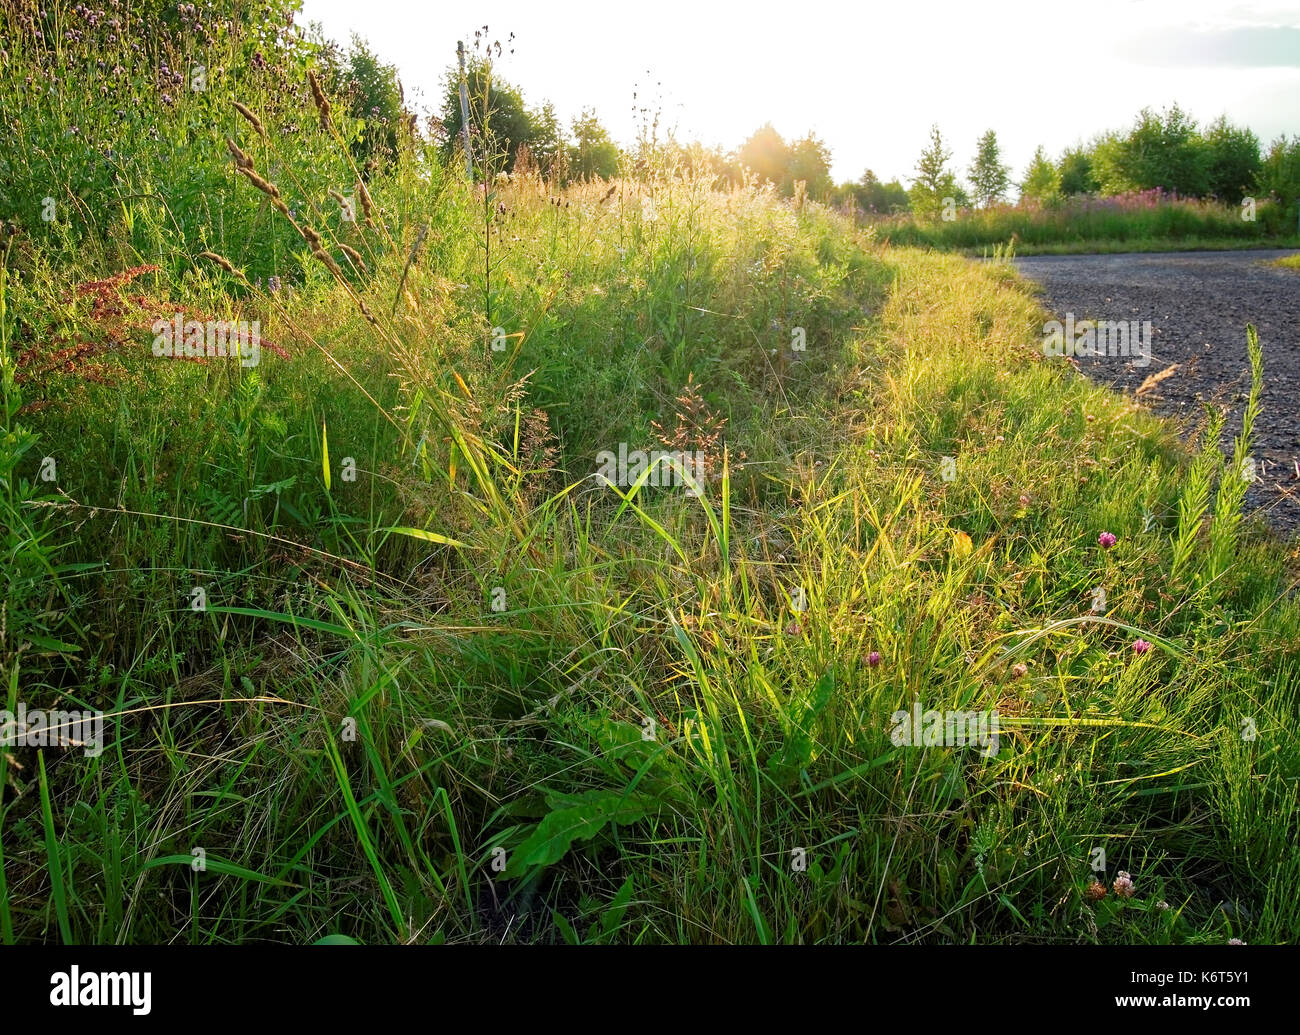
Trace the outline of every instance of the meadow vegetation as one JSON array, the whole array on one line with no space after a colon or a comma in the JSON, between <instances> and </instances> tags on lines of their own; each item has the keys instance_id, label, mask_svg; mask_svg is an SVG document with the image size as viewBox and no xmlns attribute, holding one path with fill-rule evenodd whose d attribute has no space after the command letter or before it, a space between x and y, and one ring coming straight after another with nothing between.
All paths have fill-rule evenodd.
<instances>
[{"instance_id":1,"label":"meadow vegetation","mask_svg":"<svg viewBox=\"0 0 1300 1035\"><path fill-rule=\"evenodd\" d=\"M110 2L99 8L5 6L0 159L0 545L5 550L0 705L103 710L105 749L0 747L0 942L128 943L379 942L1293 942L1300 928L1300 746L1295 737L1300 648L1295 556L1240 510L1265 357L1244 327L1239 347L1255 383L1232 456L1220 453L1217 412L1190 450L1171 425L1041 353L1042 308L1005 260L981 264L883 238L797 190L790 198L752 176L725 187L649 129L612 177L551 178L488 132L464 158L410 124L373 126L349 100L349 58L329 62L272 0L226 12ZM260 363L154 355L157 320L257 319L263 337ZM917 701L927 709L998 711L1000 750L896 744L890 717ZM593 479L600 451L697 450L707 458L694 491Z\"/></svg>"},{"instance_id":2,"label":"meadow vegetation","mask_svg":"<svg viewBox=\"0 0 1300 1035\"><path fill-rule=\"evenodd\" d=\"M879 238L897 244L981 254L1000 247L1024 254L1280 247L1300 247L1300 236L1293 225L1292 207L1268 200L1258 202L1251 221L1242 219L1242 207L1209 200L1173 197L1158 190L1104 197L1085 195L953 210L953 219L920 220L905 214L881 218L870 223Z\"/></svg>"}]
</instances>

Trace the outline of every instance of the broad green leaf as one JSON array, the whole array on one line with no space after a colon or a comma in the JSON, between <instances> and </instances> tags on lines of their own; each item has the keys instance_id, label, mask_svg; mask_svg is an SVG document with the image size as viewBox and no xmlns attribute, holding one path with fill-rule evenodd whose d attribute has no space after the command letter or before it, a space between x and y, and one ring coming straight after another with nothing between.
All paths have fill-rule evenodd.
<instances>
[{"instance_id":1,"label":"broad green leaf","mask_svg":"<svg viewBox=\"0 0 1300 1035\"><path fill-rule=\"evenodd\" d=\"M516 877L534 867L551 865L563 857L575 842L589 840L610 824L630 824L644 817L648 810L645 803L620 791L593 791L576 797L556 796L561 800L582 800L581 804L558 808L545 817L530 836L511 853L506 872L506 877Z\"/></svg>"}]
</instances>

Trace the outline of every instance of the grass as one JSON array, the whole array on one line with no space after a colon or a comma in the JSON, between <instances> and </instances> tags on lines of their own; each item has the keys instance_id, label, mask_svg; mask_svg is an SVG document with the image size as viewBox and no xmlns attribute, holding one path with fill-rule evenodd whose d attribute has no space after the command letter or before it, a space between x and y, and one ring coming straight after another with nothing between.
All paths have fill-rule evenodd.
<instances>
[{"instance_id":1,"label":"grass","mask_svg":"<svg viewBox=\"0 0 1300 1035\"><path fill-rule=\"evenodd\" d=\"M1017 255L1047 255L1136 253L1190 251L1225 251L1290 248L1300 247L1300 238L1282 238L1264 241L1236 241L1227 239L1190 237L1179 239L1150 238L1124 241L1095 240L1034 245L1016 245L1014 249ZM963 249L962 253L972 256L987 254L990 249L986 246L979 249Z\"/></svg>"},{"instance_id":2,"label":"grass","mask_svg":"<svg viewBox=\"0 0 1300 1035\"><path fill-rule=\"evenodd\" d=\"M1287 256L1275 260L1274 264L1282 268L1295 269L1300 269L1300 254Z\"/></svg>"},{"instance_id":3,"label":"grass","mask_svg":"<svg viewBox=\"0 0 1300 1035\"><path fill-rule=\"evenodd\" d=\"M483 191L413 147L370 178L371 222L340 223L325 186L302 191L292 224L213 134L192 146L212 194L172 236L127 237L78 221L5 235L0 273L0 502L6 563L0 650L7 707L102 709L105 751L25 746L0 749L0 936L5 943L473 942L1104 943L1293 942L1300 927L1300 748L1294 735L1300 655L1295 556L1241 514L1240 460L1251 452L1249 419L1227 458L1214 419L1189 451L1174 428L1035 349L1045 314L1009 265L882 243L811 202L795 206L753 186L718 194L650 151L639 175L557 190L526 170ZM287 197L309 165L356 184L339 126L244 95L269 132L229 121L254 172ZM261 320L262 363L154 358L152 321L175 312ZM896 713L912 706L999 714L999 751L895 743ZM706 460L695 488L599 482L597 454L620 445L698 450ZM1254 412L1267 359L1242 329ZM256 229L246 240L220 230L226 206ZM306 127L281 138L279 117Z\"/></svg>"},{"instance_id":4,"label":"grass","mask_svg":"<svg viewBox=\"0 0 1300 1035\"><path fill-rule=\"evenodd\" d=\"M919 220L909 214L888 217L872 222L877 237L899 245L925 246L974 254L996 246L1013 247L1018 254L1056 254L1293 247L1300 241L1295 235L1296 217L1295 207L1264 199L1248 212L1241 207L1191 199L1178 199L1147 193L1109 197L1078 196L1049 202L954 210L952 219Z\"/></svg>"}]
</instances>

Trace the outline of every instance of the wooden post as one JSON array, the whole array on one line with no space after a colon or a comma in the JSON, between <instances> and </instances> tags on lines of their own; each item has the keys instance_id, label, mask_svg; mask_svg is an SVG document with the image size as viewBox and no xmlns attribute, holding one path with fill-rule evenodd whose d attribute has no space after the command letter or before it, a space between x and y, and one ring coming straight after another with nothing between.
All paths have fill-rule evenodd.
<instances>
[{"instance_id":1,"label":"wooden post","mask_svg":"<svg viewBox=\"0 0 1300 1035\"><path fill-rule=\"evenodd\" d=\"M464 47L463 41L458 41L457 48L460 71L459 96L462 121L462 130L467 169L467 173L472 185L474 176L472 153L470 139L468 95Z\"/></svg>"}]
</instances>

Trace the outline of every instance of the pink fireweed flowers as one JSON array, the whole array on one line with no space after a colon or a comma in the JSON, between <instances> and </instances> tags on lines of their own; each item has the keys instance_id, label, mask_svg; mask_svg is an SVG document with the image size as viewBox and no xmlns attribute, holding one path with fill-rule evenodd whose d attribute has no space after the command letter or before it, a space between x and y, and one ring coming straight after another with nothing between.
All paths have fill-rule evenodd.
<instances>
[{"instance_id":1,"label":"pink fireweed flowers","mask_svg":"<svg viewBox=\"0 0 1300 1035\"><path fill-rule=\"evenodd\" d=\"M1151 643L1140 638L1134 641L1131 646L1134 653L1140 656L1148 652L1153 647Z\"/></svg>"},{"instance_id":2,"label":"pink fireweed flowers","mask_svg":"<svg viewBox=\"0 0 1300 1035\"><path fill-rule=\"evenodd\" d=\"M1103 531L1098 537L1098 541L1101 546L1108 549L1116 544L1117 538L1115 535L1107 531Z\"/></svg>"}]
</instances>

